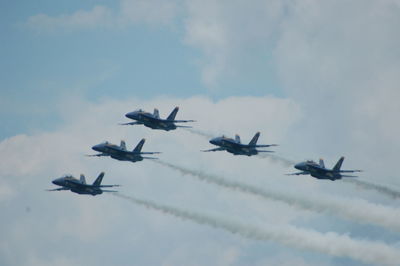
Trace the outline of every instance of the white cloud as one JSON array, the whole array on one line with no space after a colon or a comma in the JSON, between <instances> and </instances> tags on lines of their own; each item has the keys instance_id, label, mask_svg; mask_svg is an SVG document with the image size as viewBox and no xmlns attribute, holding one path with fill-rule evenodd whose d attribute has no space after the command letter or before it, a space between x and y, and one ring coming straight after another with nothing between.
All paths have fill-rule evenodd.
<instances>
[{"instance_id":1,"label":"white cloud","mask_svg":"<svg viewBox=\"0 0 400 266\"><path fill-rule=\"evenodd\" d=\"M113 29L141 23L152 25L158 25L165 26L171 24L179 11L179 1L143 0L121 0L117 8L115 9L105 6L99 5L95 6L90 10L78 10L70 14L65 14L54 16L43 14L39 14L29 17L25 24L29 27L36 30L43 31L68 30L81 30L99 28L109 28Z\"/></svg>"},{"instance_id":2,"label":"white cloud","mask_svg":"<svg viewBox=\"0 0 400 266\"><path fill-rule=\"evenodd\" d=\"M263 227L265 223L286 225L301 220L311 227L313 217L324 215L301 211L281 203L263 200L199 182L148 161L133 164L105 158L88 158L83 155L93 153L91 146L105 140L117 143L122 139L126 140L128 148L132 148L144 136L147 140L143 151L163 151L159 158L243 182L285 193L301 195L313 193L316 199L322 195L325 183L316 182L310 178L290 178L283 175L288 169L267 159L240 157L225 153L203 153L199 151L210 147L207 138L181 130L166 132L155 131L139 126L117 126L118 122L126 121L124 114L139 107L149 110L157 106L163 118L176 106L180 106L179 119L196 119L195 128L212 135L240 133L243 141L249 140L256 131L261 131L260 143L286 143L302 113L301 108L293 101L271 97L233 97L214 102L204 97L194 97L186 99L162 98L146 101L135 99L121 101L105 99L96 103L75 100L71 103L64 103L63 126L52 132L39 132L33 136L21 135L0 142L0 175L4 184L13 190L13 206L6 207L1 225L7 245L0 242L0 258L6 262L24 263L28 258L23 254L35 254L35 261L51 261L44 254L63 254L68 258L71 253L84 265L108 263L101 254L94 262L89 259L92 255L77 251L88 245L93 246L97 253L111 254L115 257L129 258L118 252L127 252L125 247L135 250L138 264L148 264L149 260L155 260L155 264L161 264L165 258L166 264L186 259L180 255L181 243L189 238L196 240L187 255L193 255L203 245L216 241L211 235L220 235L217 231L206 229L141 209L128 208L124 202L107 196L87 197L65 192L45 192L44 189L52 187L50 180L68 172L76 176L85 172L90 183L100 171L106 171L105 184L122 184L120 191L129 195L142 195L157 202L166 202L183 208L218 213L228 219L236 220L241 223ZM242 249L242 244L222 235L219 246L241 250L240 254L230 252L223 254L212 252L207 247L193 264L208 264L216 261L238 263L240 259L249 255L251 248ZM46 243L59 242L61 238L66 245L62 247L52 246L49 251ZM335 187L332 192L332 199L344 189ZM9 253L9 249L18 251L18 261ZM22 208L22 212L16 217L8 215ZM269 243L271 249L286 250ZM151 256L145 254L150 246L153 251ZM329 228L335 228L335 218L333 218ZM350 188L353 195L364 195ZM82 243L75 248L71 243ZM266 256L263 251L260 261ZM350 200L349 205L356 201Z\"/></svg>"}]
</instances>

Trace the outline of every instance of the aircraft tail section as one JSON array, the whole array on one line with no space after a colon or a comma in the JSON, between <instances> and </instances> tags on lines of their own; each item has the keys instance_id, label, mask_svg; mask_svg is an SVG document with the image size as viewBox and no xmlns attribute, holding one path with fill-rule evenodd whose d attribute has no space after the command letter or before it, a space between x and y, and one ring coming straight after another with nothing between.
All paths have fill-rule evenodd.
<instances>
[{"instance_id":1,"label":"aircraft tail section","mask_svg":"<svg viewBox=\"0 0 400 266\"><path fill-rule=\"evenodd\" d=\"M82 184L86 184L86 180L84 175L82 173L80 176L80 180Z\"/></svg>"},{"instance_id":2,"label":"aircraft tail section","mask_svg":"<svg viewBox=\"0 0 400 266\"><path fill-rule=\"evenodd\" d=\"M340 169L344 160L344 157L341 157L336 164L333 169L333 171L338 171L336 172L340 171Z\"/></svg>"},{"instance_id":3,"label":"aircraft tail section","mask_svg":"<svg viewBox=\"0 0 400 266\"><path fill-rule=\"evenodd\" d=\"M94 182L93 185L94 186L100 186L105 173L103 172L101 172Z\"/></svg>"},{"instance_id":4,"label":"aircraft tail section","mask_svg":"<svg viewBox=\"0 0 400 266\"><path fill-rule=\"evenodd\" d=\"M257 142L260 135L260 132L257 132L254 136L249 143L250 146L255 146Z\"/></svg>"},{"instance_id":5,"label":"aircraft tail section","mask_svg":"<svg viewBox=\"0 0 400 266\"><path fill-rule=\"evenodd\" d=\"M126 150L126 145L125 141L121 140L120 145L120 147L124 150Z\"/></svg>"},{"instance_id":6,"label":"aircraft tail section","mask_svg":"<svg viewBox=\"0 0 400 266\"><path fill-rule=\"evenodd\" d=\"M156 118L157 118L161 117L159 115L159 111L156 107L153 112L153 116Z\"/></svg>"},{"instance_id":7,"label":"aircraft tail section","mask_svg":"<svg viewBox=\"0 0 400 266\"><path fill-rule=\"evenodd\" d=\"M137 145L134 149L133 152L141 152L143 146L145 142L145 141L144 137Z\"/></svg>"},{"instance_id":8,"label":"aircraft tail section","mask_svg":"<svg viewBox=\"0 0 400 266\"><path fill-rule=\"evenodd\" d=\"M179 110L179 107L175 107L171 113L167 118L167 120L175 120L176 115Z\"/></svg>"},{"instance_id":9,"label":"aircraft tail section","mask_svg":"<svg viewBox=\"0 0 400 266\"><path fill-rule=\"evenodd\" d=\"M323 158L319 159L319 165L321 168L325 168L324 160L322 159Z\"/></svg>"}]
</instances>

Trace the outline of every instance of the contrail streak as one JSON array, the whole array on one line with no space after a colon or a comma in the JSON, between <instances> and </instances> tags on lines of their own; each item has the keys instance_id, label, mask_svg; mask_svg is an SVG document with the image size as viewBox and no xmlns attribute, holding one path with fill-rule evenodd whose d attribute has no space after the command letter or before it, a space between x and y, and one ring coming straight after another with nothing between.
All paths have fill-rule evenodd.
<instances>
[{"instance_id":1,"label":"contrail streak","mask_svg":"<svg viewBox=\"0 0 400 266\"><path fill-rule=\"evenodd\" d=\"M400 259L400 250L389 246L383 243L364 240L355 240L346 235L341 235L331 232L324 234L315 231L300 229L292 226L282 227L270 225L264 229L237 223L220 218L210 216L157 203L117 193L113 193L114 196L127 200L135 204L144 206L144 207L155 210L183 219L192 221L198 224L210 226L214 228L223 229L231 233L239 235L243 237L258 240L268 240L297 249L314 251L334 256L343 257L347 257L367 263L378 264L394 265L398 263Z\"/></svg>"},{"instance_id":2,"label":"contrail streak","mask_svg":"<svg viewBox=\"0 0 400 266\"><path fill-rule=\"evenodd\" d=\"M154 162L178 171L184 175L189 175L195 177L200 180L227 188L258 196L267 199L281 201L298 208L309 210L322 213L328 213L350 219L359 223L368 223L378 225L394 231L400 232L400 209L389 207L372 203L359 199L347 199L328 197L314 197L310 195L296 196L274 190L263 189L242 183L225 179L225 178L187 169L173 164L159 160Z\"/></svg>"},{"instance_id":3,"label":"contrail streak","mask_svg":"<svg viewBox=\"0 0 400 266\"><path fill-rule=\"evenodd\" d=\"M275 163L276 162L281 163L285 166L288 167L292 167L295 163L294 161L284 158L278 155L272 154L263 153L259 153L258 156L262 158L266 158L270 160L270 161Z\"/></svg>"},{"instance_id":4,"label":"contrail streak","mask_svg":"<svg viewBox=\"0 0 400 266\"><path fill-rule=\"evenodd\" d=\"M374 190L380 193L384 194L393 198L400 198L400 191L397 191L387 187L383 185L379 185L356 179L341 179L345 182L351 183L356 185L360 187L365 189Z\"/></svg>"},{"instance_id":5,"label":"contrail streak","mask_svg":"<svg viewBox=\"0 0 400 266\"><path fill-rule=\"evenodd\" d=\"M207 139L210 139L214 137L212 134L206 133L206 132L191 128L185 128L183 129L193 134L195 134L203 137Z\"/></svg>"}]
</instances>

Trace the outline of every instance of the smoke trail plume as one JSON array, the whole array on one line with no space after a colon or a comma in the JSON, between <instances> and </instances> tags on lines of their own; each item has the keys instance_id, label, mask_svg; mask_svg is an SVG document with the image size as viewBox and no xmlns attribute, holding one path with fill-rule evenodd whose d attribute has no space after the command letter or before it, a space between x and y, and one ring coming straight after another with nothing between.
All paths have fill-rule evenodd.
<instances>
[{"instance_id":1,"label":"smoke trail plume","mask_svg":"<svg viewBox=\"0 0 400 266\"><path fill-rule=\"evenodd\" d=\"M372 203L359 199L349 199L335 198L327 196L321 197L314 197L311 195L291 195L285 192L280 192L276 190L270 190L264 189L238 182L228 180L222 177L212 175L188 169L169 163L159 160L154 162L178 171L184 175L189 175L197 178L200 180L227 188L258 196L267 199L281 201L289 205L299 208L322 213L328 213L346 218L361 223L368 223L378 225L394 231L400 232L400 209L389 207Z\"/></svg>"},{"instance_id":2,"label":"smoke trail plume","mask_svg":"<svg viewBox=\"0 0 400 266\"><path fill-rule=\"evenodd\" d=\"M274 162L280 163L287 167L292 167L295 163L294 161L290 160L274 154L264 153L259 153L258 156L262 158L266 158L270 160L271 162L276 163Z\"/></svg>"},{"instance_id":3,"label":"smoke trail plume","mask_svg":"<svg viewBox=\"0 0 400 266\"><path fill-rule=\"evenodd\" d=\"M394 265L398 263L400 259L400 251L383 243L352 239L346 235L341 235L331 232L324 234L319 233L315 231L300 229L292 226L284 227L279 227L271 225L263 229L251 226L245 225L206 215L186 210L184 210L125 195L118 193L112 193L118 197L127 200L135 204L144 206L147 208L159 211L183 219L192 221L198 224L207 225L216 228L223 229L231 233L239 235L243 237L258 240L270 240L296 249L309 250L339 257L347 257L367 263L378 264Z\"/></svg>"},{"instance_id":4,"label":"smoke trail plume","mask_svg":"<svg viewBox=\"0 0 400 266\"><path fill-rule=\"evenodd\" d=\"M183 129L193 134L195 134L203 137L209 140L210 139L214 137L212 134L208 133L205 132L197 129L189 128L185 128Z\"/></svg>"},{"instance_id":5,"label":"smoke trail plume","mask_svg":"<svg viewBox=\"0 0 400 266\"><path fill-rule=\"evenodd\" d=\"M400 191L397 191L382 185L375 184L360 180L356 179L341 179L345 182L351 183L356 185L360 187L365 189L374 190L380 193L384 194L393 198L400 198Z\"/></svg>"}]
</instances>

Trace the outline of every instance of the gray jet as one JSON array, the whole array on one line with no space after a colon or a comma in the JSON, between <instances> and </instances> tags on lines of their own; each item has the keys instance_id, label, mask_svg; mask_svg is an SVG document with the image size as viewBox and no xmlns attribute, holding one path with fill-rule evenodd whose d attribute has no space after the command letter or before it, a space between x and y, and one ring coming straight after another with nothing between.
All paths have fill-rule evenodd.
<instances>
[{"instance_id":1,"label":"gray jet","mask_svg":"<svg viewBox=\"0 0 400 266\"><path fill-rule=\"evenodd\" d=\"M154 109L153 114L144 111L140 109L126 114L125 117L132 119L137 121L135 122L124 123L120 125L140 125L142 124L147 127L154 129L165 130L165 131L174 130L179 127L184 128L191 128L191 126L184 126L176 125L175 123L195 122L195 120L175 120L175 117L180 107L175 107L169 116L165 119L160 118L158 109Z\"/></svg>"},{"instance_id":2,"label":"gray jet","mask_svg":"<svg viewBox=\"0 0 400 266\"><path fill-rule=\"evenodd\" d=\"M287 175L310 175L318 179L328 179L332 181L346 177L358 177L351 175L345 175L341 173L345 173L362 172L362 170L342 170L340 169L344 160L344 157L341 157L333 168L331 169L326 168L323 159L319 159L319 164L313 161L307 161L298 163L294 167L302 172L300 172L289 174Z\"/></svg>"},{"instance_id":3,"label":"gray jet","mask_svg":"<svg viewBox=\"0 0 400 266\"><path fill-rule=\"evenodd\" d=\"M85 178L85 177L82 173L79 180L72 176L68 175L58 178L51 182L56 185L61 186L61 188L51 189L47 191L58 191L69 190L72 192L80 194L89 194L94 196L100 194L104 192L118 192L113 190L105 190L101 188L108 187L116 187L120 185L101 185L102 180L104 176L104 172L102 171L93 184L87 184Z\"/></svg>"},{"instance_id":4,"label":"gray jet","mask_svg":"<svg viewBox=\"0 0 400 266\"><path fill-rule=\"evenodd\" d=\"M92 149L96 151L101 152L100 154L88 155L89 156L99 156L97 157L105 156L109 156L114 159L122 161L129 161L134 162L141 161L144 159L157 159L159 158L141 156L144 154L158 154L161 152L141 152L142 148L145 142L145 139L142 139L132 151L127 151L125 141L121 141L120 146L106 142L93 146Z\"/></svg>"},{"instance_id":5,"label":"gray jet","mask_svg":"<svg viewBox=\"0 0 400 266\"><path fill-rule=\"evenodd\" d=\"M249 156L256 155L261 152L272 152L274 151L260 150L256 149L260 147L265 147L278 146L277 144L261 145L256 145L261 132L257 132L250 142L247 144L243 144L241 143L239 135L235 135L235 139L225 137L225 136L213 138L209 142L214 145L219 146L218 148L211 149L207 150L203 150L203 152L218 151L226 151L235 155L245 155Z\"/></svg>"}]
</instances>

